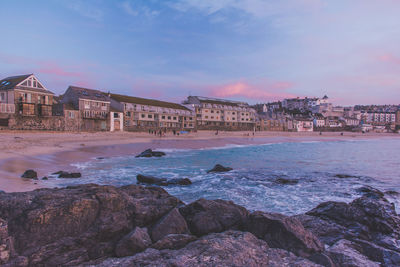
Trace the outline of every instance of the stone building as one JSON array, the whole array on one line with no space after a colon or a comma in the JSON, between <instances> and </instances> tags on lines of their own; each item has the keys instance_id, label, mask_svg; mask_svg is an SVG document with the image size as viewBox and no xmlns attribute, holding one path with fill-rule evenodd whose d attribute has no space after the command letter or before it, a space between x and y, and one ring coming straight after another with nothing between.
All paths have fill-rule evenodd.
<instances>
[{"instance_id":1,"label":"stone building","mask_svg":"<svg viewBox=\"0 0 400 267\"><path fill-rule=\"evenodd\" d=\"M73 86L69 86L58 105L62 112L58 111L57 114L61 114L65 118L66 130L73 130L77 129L80 131L108 131L111 129L110 106L110 98L102 92L98 90Z\"/></svg>"},{"instance_id":2,"label":"stone building","mask_svg":"<svg viewBox=\"0 0 400 267\"><path fill-rule=\"evenodd\" d=\"M54 94L45 87L37 78L34 74L27 74L25 75L13 76L5 78L0 81L0 127L6 127L9 129L44 130L58 130L62 123L58 120L52 118L52 114L53 98Z\"/></svg>"},{"instance_id":3,"label":"stone building","mask_svg":"<svg viewBox=\"0 0 400 267\"><path fill-rule=\"evenodd\" d=\"M243 102L234 101L196 96L189 96L184 102L185 105L195 111L197 124L198 129L213 130L219 129L222 130L255 130L255 117L256 113L254 109L250 107L247 103Z\"/></svg>"},{"instance_id":4,"label":"stone building","mask_svg":"<svg viewBox=\"0 0 400 267\"><path fill-rule=\"evenodd\" d=\"M175 103L150 99L129 96L109 93L108 95L111 100L111 106L116 109L123 110L124 118L124 129L130 131L135 131L163 129L186 130L194 130L196 127L196 120L194 112L182 105Z\"/></svg>"}]
</instances>

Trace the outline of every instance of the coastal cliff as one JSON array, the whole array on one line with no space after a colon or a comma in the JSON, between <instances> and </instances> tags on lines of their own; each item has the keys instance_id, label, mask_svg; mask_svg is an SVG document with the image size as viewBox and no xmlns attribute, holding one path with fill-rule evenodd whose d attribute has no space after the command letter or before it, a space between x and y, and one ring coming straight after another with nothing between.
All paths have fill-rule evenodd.
<instances>
[{"instance_id":1,"label":"coastal cliff","mask_svg":"<svg viewBox=\"0 0 400 267\"><path fill-rule=\"evenodd\" d=\"M42 189L21 193L0 193L0 265L5 266L277 266L400 266L400 218L391 203L378 190L370 190L363 196L349 203L325 202L305 214L293 216L258 211L252 212L229 201L200 199L187 205L161 188L132 185L119 187L89 184L56 189Z\"/></svg>"}]
</instances>

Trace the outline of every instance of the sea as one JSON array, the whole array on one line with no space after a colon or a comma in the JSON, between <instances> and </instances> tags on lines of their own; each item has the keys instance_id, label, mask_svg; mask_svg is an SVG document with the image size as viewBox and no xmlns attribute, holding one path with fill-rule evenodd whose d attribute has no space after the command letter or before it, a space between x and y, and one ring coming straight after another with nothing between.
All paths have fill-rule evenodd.
<instances>
[{"instance_id":1,"label":"sea","mask_svg":"<svg viewBox=\"0 0 400 267\"><path fill-rule=\"evenodd\" d=\"M52 179L57 186L65 186L82 183L93 183L119 186L137 183L136 174L150 175L162 178L189 178L193 183L188 186L166 186L162 188L186 203L194 201L200 198L230 200L252 211L257 210L282 213L288 215L300 214L310 210L322 202L329 201L350 202L363 194L360 190L363 186L370 186L383 191L400 191L400 138L385 138L381 139L324 141L271 142L267 138L264 144L250 145L231 145L202 149L159 149L168 155L160 158L136 158L135 154L109 158L95 159L73 165L84 175L82 179ZM217 163L234 169L225 173L207 173ZM400 202L393 192L387 196L389 200L395 203L398 210ZM297 180L297 184L282 184L277 182L279 178Z\"/></svg>"}]
</instances>

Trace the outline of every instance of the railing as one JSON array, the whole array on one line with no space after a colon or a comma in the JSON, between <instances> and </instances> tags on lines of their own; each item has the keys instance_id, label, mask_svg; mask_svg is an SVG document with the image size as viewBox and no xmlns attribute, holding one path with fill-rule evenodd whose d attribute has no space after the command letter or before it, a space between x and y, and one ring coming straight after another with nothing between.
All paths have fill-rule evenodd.
<instances>
[{"instance_id":1,"label":"railing","mask_svg":"<svg viewBox=\"0 0 400 267\"><path fill-rule=\"evenodd\" d=\"M0 103L0 113L15 113L15 104Z\"/></svg>"},{"instance_id":2,"label":"railing","mask_svg":"<svg viewBox=\"0 0 400 267\"><path fill-rule=\"evenodd\" d=\"M83 117L83 118L90 119L106 119L108 118L108 114L102 115L104 114L85 114L84 112Z\"/></svg>"}]
</instances>

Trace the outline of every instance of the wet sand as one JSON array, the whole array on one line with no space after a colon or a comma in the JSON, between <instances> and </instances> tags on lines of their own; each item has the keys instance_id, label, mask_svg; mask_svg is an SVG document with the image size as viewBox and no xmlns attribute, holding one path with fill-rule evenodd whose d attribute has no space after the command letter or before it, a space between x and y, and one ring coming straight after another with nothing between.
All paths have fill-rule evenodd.
<instances>
[{"instance_id":1,"label":"wet sand","mask_svg":"<svg viewBox=\"0 0 400 267\"><path fill-rule=\"evenodd\" d=\"M200 131L200 132L174 136L171 132L164 137L156 137L147 133L112 133L108 132L102 133L19 132L0 132L0 189L7 192L26 191L49 186L46 181L25 179L19 178L26 169L33 169L38 172L39 179L59 170L74 171L75 167L70 164L95 160L99 157L110 157L137 154L148 148L157 149L196 149L218 147L229 145L251 145L284 142L315 141L355 140L375 138L387 138L400 137L400 134L393 134L371 133L365 134L345 132L343 136L338 133L324 133L320 136L318 132L305 133L287 132L256 132L254 136L251 132L219 132L217 136L214 131Z\"/></svg>"}]
</instances>

